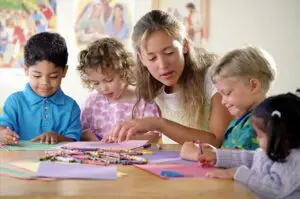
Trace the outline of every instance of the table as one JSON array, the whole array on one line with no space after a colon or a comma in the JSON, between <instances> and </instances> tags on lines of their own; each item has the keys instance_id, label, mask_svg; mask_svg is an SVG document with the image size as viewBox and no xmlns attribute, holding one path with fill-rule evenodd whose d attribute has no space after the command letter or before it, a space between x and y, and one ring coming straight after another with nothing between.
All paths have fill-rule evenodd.
<instances>
[{"instance_id":1,"label":"table","mask_svg":"<svg viewBox=\"0 0 300 199\"><path fill-rule=\"evenodd\" d=\"M148 198L201 198L211 199L215 198L230 199L240 198L249 199L258 198L248 188L237 182L229 180L201 179L179 179L165 180L133 166L128 166L118 165L118 171L129 174L114 181L94 180L57 180L45 182L41 181L22 180L4 176L0 176L0 196L19 196L18 198L53 198L57 199L64 198L106 198L139 198L143 199ZM43 151L0 151L0 162L4 163L12 161L29 160L36 161L45 154ZM163 150L179 150L179 145L163 145Z\"/></svg>"}]
</instances>

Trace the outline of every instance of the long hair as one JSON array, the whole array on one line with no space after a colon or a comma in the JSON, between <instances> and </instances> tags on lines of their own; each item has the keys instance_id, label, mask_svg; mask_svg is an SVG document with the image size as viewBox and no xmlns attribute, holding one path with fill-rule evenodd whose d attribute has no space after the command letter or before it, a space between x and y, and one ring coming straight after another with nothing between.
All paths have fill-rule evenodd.
<instances>
[{"instance_id":1,"label":"long hair","mask_svg":"<svg viewBox=\"0 0 300 199\"><path fill-rule=\"evenodd\" d=\"M254 120L256 125L260 129L267 134L268 140L266 152L269 158L277 162L284 162L289 154L291 149L300 148L300 98L293 94L289 93L270 97L265 100L253 110L252 115L259 120Z\"/></svg>"},{"instance_id":2,"label":"long hair","mask_svg":"<svg viewBox=\"0 0 300 199\"><path fill-rule=\"evenodd\" d=\"M153 77L142 63L138 55L142 46L145 45L145 41L154 31L163 31L168 35L179 42L183 45L184 40L188 40L186 36L186 32L184 26L174 17L166 12L159 10L153 10L144 15L136 24L134 27L132 36L133 48L135 49L137 66L136 68L137 88L137 105L142 98L146 101L152 101L160 93L163 84ZM183 116L192 122L203 123L204 108L206 100L204 94L204 79L207 68L213 63L216 58L215 54L211 54L202 48L196 48L189 40L189 48L188 53L184 54L184 69L178 83L180 87L180 97Z\"/></svg>"}]
</instances>

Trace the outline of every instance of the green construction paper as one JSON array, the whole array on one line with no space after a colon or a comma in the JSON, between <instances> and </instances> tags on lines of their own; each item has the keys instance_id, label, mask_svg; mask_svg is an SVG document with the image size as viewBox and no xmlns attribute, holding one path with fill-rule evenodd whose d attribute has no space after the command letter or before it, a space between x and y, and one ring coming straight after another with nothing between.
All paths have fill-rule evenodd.
<instances>
[{"instance_id":1,"label":"green construction paper","mask_svg":"<svg viewBox=\"0 0 300 199\"><path fill-rule=\"evenodd\" d=\"M44 144L39 142L23 141L19 141L19 144L17 145L7 145L0 147L0 151L15 150L27 150L40 151L57 150L58 150L58 146L59 146L63 144L67 144L64 142L65 143L53 144Z\"/></svg>"}]
</instances>

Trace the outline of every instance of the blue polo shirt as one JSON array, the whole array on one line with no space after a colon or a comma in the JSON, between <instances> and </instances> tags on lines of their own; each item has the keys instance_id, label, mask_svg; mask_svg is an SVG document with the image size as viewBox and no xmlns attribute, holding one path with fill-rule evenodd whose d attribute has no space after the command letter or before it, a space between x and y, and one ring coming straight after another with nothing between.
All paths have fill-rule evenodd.
<instances>
[{"instance_id":1,"label":"blue polo shirt","mask_svg":"<svg viewBox=\"0 0 300 199\"><path fill-rule=\"evenodd\" d=\"M48 131L53 131L71 139L80 140L82 132L82 127L80 121L80 109L77 103L71 98L63 93L62 89L58 89L54 95L50 97L42 97L38 95L33 91L28 83L26 83L25 90L14 93L8 97L4 105L2 114L0 117L0 126L7 126L18 134L21 140L30 140Z\"/></svg>"}]
</instances>

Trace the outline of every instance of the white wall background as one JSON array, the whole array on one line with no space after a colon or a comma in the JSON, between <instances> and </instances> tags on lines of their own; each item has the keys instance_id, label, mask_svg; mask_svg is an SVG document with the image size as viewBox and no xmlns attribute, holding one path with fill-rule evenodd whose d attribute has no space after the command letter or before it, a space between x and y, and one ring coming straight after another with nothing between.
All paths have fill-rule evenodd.
<instances>
[{"instance_id":1,"label":"white wall background","mask_svg":"<svg viewBox=\"0 0 300 199\"><path fill-rule=\"evenodd\" d=\"M294 0L211 0L210 21L210 30L209 49L214 52L222 54L231 49L247 44L259 45L271 53L276 61L279 72L278 78L271 89L271 95L282 92L293 91L300 86L300 66L298 66L298 58L300 50L300 1ZM65 93L71 96L81 105L88 94L87 89L83 88L80 81L79 76L75 69L77 64L77 53L73 31L73 25L75 20L76 8L73 0L58 0L57 17L57 31L66 38L69 51L69 70L67 76L64 80L62 86ZM24 88L27 78L21 70L17 72L3 69L0 72L0 106L2 106L7 96L13 92ZM135 9L134 22L151 9L151 0L136 0ZM175 3L181 0L174 0Z\"/></svg>"}]
</instances>

